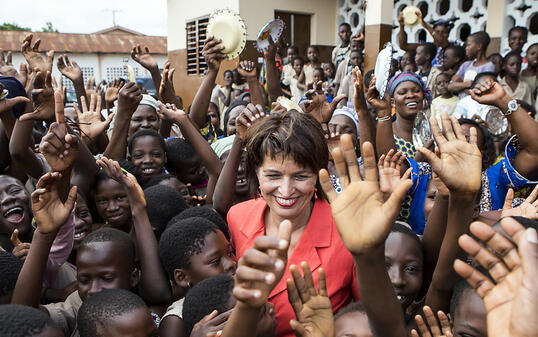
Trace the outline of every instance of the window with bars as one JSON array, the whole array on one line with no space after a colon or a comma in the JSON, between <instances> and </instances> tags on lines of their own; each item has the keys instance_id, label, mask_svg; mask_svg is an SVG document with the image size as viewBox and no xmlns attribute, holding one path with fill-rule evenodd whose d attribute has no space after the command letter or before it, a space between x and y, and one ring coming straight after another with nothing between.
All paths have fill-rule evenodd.
<instances>
[{"instance_id":1,"label":"window with bars","mask_svg":"<svg viewBox=\"0 0 538 337\"><path fill-rule=\"evenodd\" d=\"M95 77L94 72L94 68L92 67L80 67L83 75L83 80L85 84L88 79ZM74 89L72 82L67 78L64 76L62 76L63 85L68 89Z\"/></svg>"},{"instance_id":2,"label":"window with bars","mask_svg":"<svg viewBox=\"0 0 538 337\"><path fill-rule=\"evenodd\" d=\"M107 67L106 70L106 78L107 82L111 82L116 78L121 77L126 78L127 76L126 67L124 66L120 66L122 67ZM139 77L139 68L137 67L133 67L133 68L135 72L135 76Z\"/></svg>"},{"instance_id":3,"label":"window with bars","mask_svg":"<svg viewBox=\"0 0 538 337\"><path fill-rule=\"evenodd\" d=\"M188 21L186 25L187 65L187 75L203 75L207 68L207 64L201 54L206 38L206 30L209 19L209 15Z\"/></svg>"}]
</instances>

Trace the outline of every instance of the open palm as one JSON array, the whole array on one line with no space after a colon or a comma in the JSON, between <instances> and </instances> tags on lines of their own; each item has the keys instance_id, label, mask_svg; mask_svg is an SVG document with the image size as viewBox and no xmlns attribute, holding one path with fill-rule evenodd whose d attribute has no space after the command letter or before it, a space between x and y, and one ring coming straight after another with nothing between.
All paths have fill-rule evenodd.
<instances>
[{"instance_id":1,"label":"open palm","mask_svg":"<svg viewBox=\"0 0 538 337\"><path fill-rule=\"evenodd\" d=\"M334 322L331 303L327 291L326 286L325 273L321 267L318 271L318 292L316 290L309 264L303 261L302 266L304 278L301 275L296 265L289 266L293 280L287 279L288 299L295 313L297 319L289 322L296 335L300 337L327 337L334 336Z\"/></svg>"},{"instance_id":2,"label":"open palm","mask_svg":"<svg viewBox=\"0 0 538 337\"><path fill-rule=\"evenodd\" d=\"M423 147L417 148L424 156L431 165L433 169L450 191L454 191L466 193L475 193L479 190L481 182L481 153L477 145L477 132L475 128L471 128L468 142L456 118L443 113L441 116L444 134L441 131L435 118L430 119L430 123L435 141L439 148L440 154L440 158L436 156L433 152Z\"/></svg>"},{"instance_id":3,"label":"open palm","mask_svg":"<svg viewBox=\"0 0 538 337\"><path fill-rule=\"evenodd\" d=\"M70 191L67 199L65 203L60 200L57 189L61 174L57 172L49 172L43 175L37 183L36 190L32 195L32 209L38 228L41 233L50 233L59 229L67 220L74 206L76 199L77 186L73 186Z\"/></svg>"},{"instance_id":4,"label":"open palm","mask_svg":"<svg viewBox=\"0 0 538 337\"><path fill-rule=\"evenodd\" d=\"M455 261L454 268L477 292L484 302L487 313L487 322L488 336L493 337L502 336L519 337L536 336L538 332L538 322L535 317L538 310L538 288L535 283L538 276L538 265L536 261L536 243L532 243L529 236L533 236L536 241L536 233L534 229L525 230L525 227L512 218L506 218L501 221L501 227L510 237L514 241L510 240L490 226L480 222L473 223L470 228L472 233L488 246L484 247L468 235L463 235L459 240L460 247L476 259L479 263L487 269L494 281L464 262L459 260ZM529 231L535 234L530 235Z\"/></svg>"},{"instance_id":5,"label":"open palm","mask_svg":"<svg viewBox=\"0 0 538 337\"><path fill-rule=\"evenodd\" d=\"M81 95L82 113L75 102L74 106L78 116L80 128L83 139L93 139L98 136L106 130L107 130L114 116L114 112L109 114L106 120L101 120L101 97L95 94L91 96L89 110L87 106L85 97Z\"/></svg>"},{"instance_id":6,"label":"open palm","mask_svg":"<svg viewBox=\"0 0 538 337\"><path fill-rule=\"evenodd\" d=\"M46 56L46 59L40 54L39 47L41 40L38 39L33 46L31 46L33 35L29 34L24 40L21 48L21 52L29 64L30 70L35 71L41 71L43 78L47 71L52 73L52 65L54 57L54 51L49 51Z\"/></svg>"},{"instance_id":7,"label":"open palm","mask_svg":"<svg viewBox=\"0 0 538 337\"><path fill-rule=\"evenodd\" d=\"M309 90L305 95L307 99L304 103L304 111L312 116L321 124L329 122L336 107L339 102L347 97L346 95L339 95L333 99L332 103L328 103L326 95L321 92L321 81L313 84L313 89Z\"/></svg>"},{"instance_id":8,"label":"open palm","mask_svg":"<svg viewBox=\"0 0 538 337\"><path fill-rule=\"evenodd\" d=\"M335 149L332 153L343 191L337 195L329 180L328 173L325 169L320 171L320 180L324 191L327 195L330 202L334 221L345 246L353 254L361 254L372 250L383 244L390 231L399 211L400 205L412 183L408 178L397 186L385 202L379 186L373 145L368 142L364 142L362 151L364 162L365 181L361 180L351 137L347 134L341 137L341 147Z\"/></svg>"}]
</instances>

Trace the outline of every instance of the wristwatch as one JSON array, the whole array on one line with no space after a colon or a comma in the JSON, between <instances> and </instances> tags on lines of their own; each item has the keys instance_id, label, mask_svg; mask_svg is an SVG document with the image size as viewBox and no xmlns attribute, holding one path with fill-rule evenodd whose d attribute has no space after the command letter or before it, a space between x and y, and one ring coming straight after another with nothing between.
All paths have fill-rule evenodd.
<instances>
[{"instance_id":1,"label":"wristwatch","mask_svg":"<svg viewBox=\"0 0 538 337\"><path fill-rule=\"evenodd\" d=\"M515 99L513 99L508 102L508 107L507 111L503 115L506 117L510 115L518 109L519 105Z\"/></svg>"}]
</instances>

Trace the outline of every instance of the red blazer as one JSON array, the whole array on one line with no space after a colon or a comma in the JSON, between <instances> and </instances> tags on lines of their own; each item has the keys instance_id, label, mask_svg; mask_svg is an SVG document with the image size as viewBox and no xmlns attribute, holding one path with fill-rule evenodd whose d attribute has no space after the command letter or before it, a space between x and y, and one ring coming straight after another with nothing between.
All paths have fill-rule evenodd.
<instances>
[{"instance_id":1,"label":"red blazer","mask_svg":"<svg viewBox=\"0 0 538 337\"><path fill-rule=\"evenodd\" d=\"M314 204L311 216L306 228L288 259L285 274L270 295L268 299L274 306L277 324L276 337L294 337L293 332L289 324L290 320L296 318L287 296L286 280L292 278L288 268L292 264L299 266L302 261L306 261L310 266L316 287L318 283L318 274L314 271L321 267L325 270L327 282L327 289L334 311L354 300L359 300L358 287L353 260L351 255L346 249L339 235L332 217L330 205L325 201L317 199ZM250 248L258 236L263 236L265 232L264 219L264 214L267 204L263 198L258 198L235 205L230 210L227 217L231 238L231 242L235 249L237 258L241 258L246 250Z\"/></svg>"}]
</instances>

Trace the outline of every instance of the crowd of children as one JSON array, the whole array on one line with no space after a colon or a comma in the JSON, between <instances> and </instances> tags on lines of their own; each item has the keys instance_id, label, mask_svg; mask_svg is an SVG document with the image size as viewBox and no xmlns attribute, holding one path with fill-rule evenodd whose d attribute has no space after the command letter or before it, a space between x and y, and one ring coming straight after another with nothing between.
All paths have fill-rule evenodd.
<instances>
[{"instance_id":1,"label":"crowd of children","mask_svg":"<svg viewBox=\"0 0 538 337\"><path fill-rule=\"evenodd\" d=\"M223 71L223 85L215 85L225 56L220 38L209 37L201 50L208 67L191 105L184 107L174 88L174 69L168 61L161 73L148 48L133 45L132 58L150 72L158 93L152 98L136 83L119 78L101 87L83 81L82 69L65 54L56 58L59 71L73 83L78 102L68 104L62 81L53 79L54 50L42 56L39 43L30 33L20 45L27 64L16 70L8 53L0 58L0 320L0 336L56 336L327 337L361 336L506 337L538 336L538 234L538 125L536 118L538 75L538 44L527 45L527 28L514 26L508 34L509 52L487 55L490 38L485 31L474 32L464 41L448 41L452 23L440 20L430 25L417 13L420 22L433 38L433 43L408 44L402 15L399 19L399 45L404 54L393 62L385 96L380 97L372 70L363 75L364 34L353 35L348 23L338 26L339 42L328 59L322 59L317 45L304 50L272 40L264 55L262 72L255 62L241 59L236 69Z\"/></svg>"}]
</instances>

